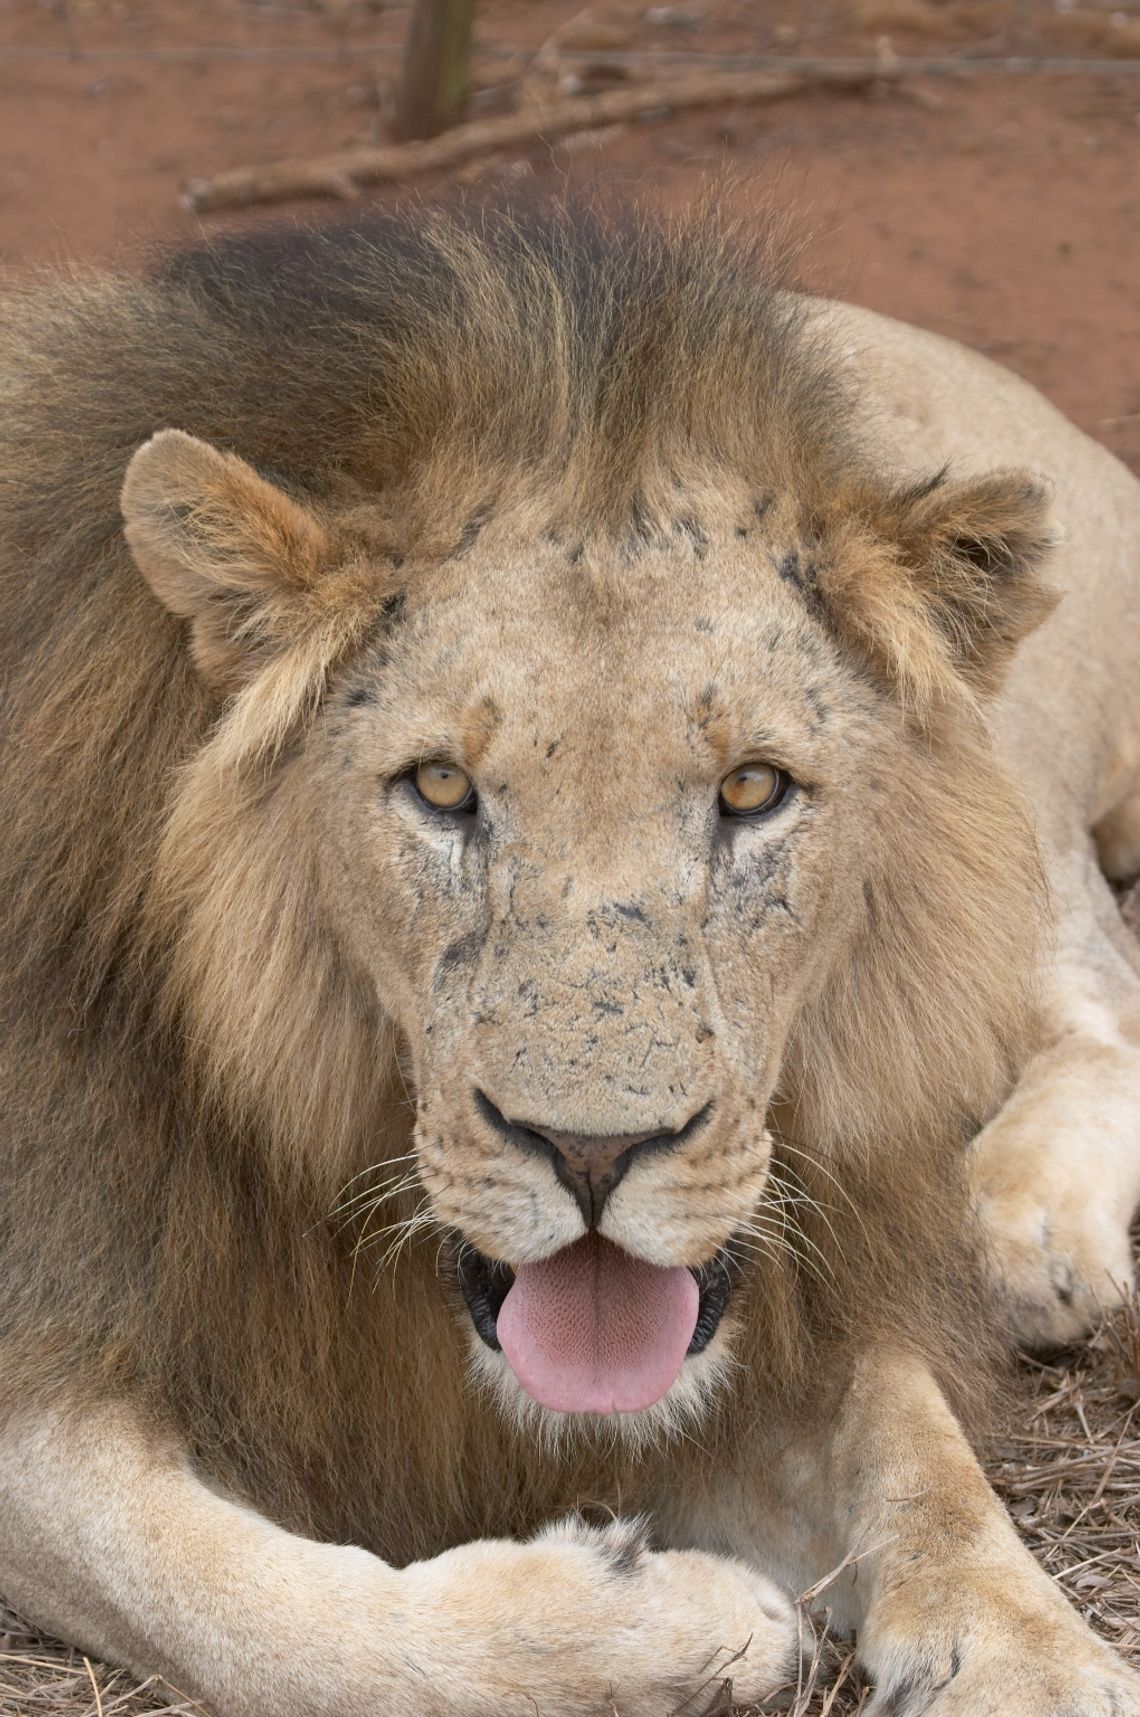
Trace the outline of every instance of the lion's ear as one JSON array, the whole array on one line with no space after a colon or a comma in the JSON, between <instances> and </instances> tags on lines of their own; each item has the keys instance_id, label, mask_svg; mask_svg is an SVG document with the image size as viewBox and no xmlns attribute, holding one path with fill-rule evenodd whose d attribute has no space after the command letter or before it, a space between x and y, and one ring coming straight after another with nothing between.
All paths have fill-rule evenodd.
<instances>
[{"instance_id":1,"label":"lion's ear","mask_svg":"<svg viewBox=\"0 0 1140 1717\"><path fill-rule=\"evenodd\" d=\"M140 571L166 608L190 622L192 654L203 679L223 693L235 692L295 637L303 626L309 595L330 555L326 532L312 515L240 459L180 431L164 430L139 447L128 467L121 499L127 541Z\"/></svg>"},{"instance_id":2,"label":"lion's ear","mask_svg":"<svg viewBox=\"0 0 1140 1717\"><path fill-rule=\"evenodd\" d=\"M860 510L886 556L872 554L859 569L857 557L842 595L848 621L892 677L911 680L920 691L931 692L948 667L978 692L988 696L1000 687L1018 643L1050 614L1058 598L1038 573L1055 536L1048 519L1048 494L1044 485L1022 471L949 481L942 472L928 481L883 492Z\"/></svg>"}]
</instances>

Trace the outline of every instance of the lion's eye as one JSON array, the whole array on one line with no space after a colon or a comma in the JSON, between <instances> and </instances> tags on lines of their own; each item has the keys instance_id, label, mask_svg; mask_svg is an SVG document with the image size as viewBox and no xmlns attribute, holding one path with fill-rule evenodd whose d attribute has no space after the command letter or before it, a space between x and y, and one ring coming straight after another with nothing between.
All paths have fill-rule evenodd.
<instances>
[{"instance_id":1,"label":"lion's eye","mask_svg":"<svg viewBox=\"0 0 1140 1717\"><path fill-rule=\"evenodd\" d=\"M420 764L414 773L413 780L417 793L426 804L435 809L451 811L473 811L476 803L475 789L469 776L458 766L444 761L433 761Z\"/></svg>"},{"instance_id":2,"label":"lion's eye","mask_svg":"<svg viewBox=\"0 0 1140 1717\"><path fill-rule=\"evenodd\" d=\"M789 779L780 769L763 762L752 762L739 767L725 776L720 785L719 808L722 815L738 817L753 817L774 809L784 797L790 784Z\"/></svg>"}]
</instances>

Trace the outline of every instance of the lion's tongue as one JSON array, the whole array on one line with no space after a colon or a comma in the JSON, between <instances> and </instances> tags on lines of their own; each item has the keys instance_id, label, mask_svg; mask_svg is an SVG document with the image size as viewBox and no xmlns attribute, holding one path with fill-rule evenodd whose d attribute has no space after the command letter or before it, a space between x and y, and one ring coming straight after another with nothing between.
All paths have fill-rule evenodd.
<instances>
[{"instance_id":1,"label":"lion's tongue","mask_svg":"<svg viewBox=\"0 0 1140 1717\"><path fill-rule=\"evenodd\" d=\"M634 1257L597 1236L587 1236L538 1264L522 1264L498 1314L497 1333L503 1351L522 1387L540 1404L556 1411L586 1413L632 1412L648 1407L661 1398L675 1381L693 1336L699 1309L699 1290L693 1275L685 1268L661 1268Z\"/></svg>"}]
</instances>

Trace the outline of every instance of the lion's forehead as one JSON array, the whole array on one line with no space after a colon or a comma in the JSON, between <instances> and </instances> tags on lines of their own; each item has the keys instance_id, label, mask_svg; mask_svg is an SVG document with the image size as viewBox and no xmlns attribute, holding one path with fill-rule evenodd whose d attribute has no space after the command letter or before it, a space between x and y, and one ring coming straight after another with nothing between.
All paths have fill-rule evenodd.
<instances>
[{"instance_id":1,"label":"lion's forehead","mask_svg":"<svg viewBox=\"0 0 1140 1717\"><path fill-rule=\"evenodd\" d=\"M726 765L746 752L770 752L791 766L826 768L833 755L863 730L876 705L863 677L846 664L780 571L788 553L784 538L752 544L710 527L699 560L688 537L629 555L620 543L487 542L461 568L411 585L399 622L353 664L348 679L358 699L381 708L376 724L394 745L450 752L467 766L481 767L511 755L540 765L582 751L639 769L655 760L682 769Z\"/></svg>"}]
</instances>

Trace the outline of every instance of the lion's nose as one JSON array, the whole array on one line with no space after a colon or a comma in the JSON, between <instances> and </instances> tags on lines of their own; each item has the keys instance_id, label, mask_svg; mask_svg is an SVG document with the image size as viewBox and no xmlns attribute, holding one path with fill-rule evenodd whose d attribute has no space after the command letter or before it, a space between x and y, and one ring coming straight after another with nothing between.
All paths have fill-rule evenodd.
<instances>
[{"instance_id":1,"label":"lion's nose","mask_svg":"<svg viewBox=\"0 0 1140 1717\"><path fill-rule=\"evenodd\" d=\"M596 1228L608 1197L619 1184L637 1155L672 1149L685 1142L707 1122L712 1103L707 1103L678 1129L663 1128L634 1134L602 1135L570 1133L531 1122L510 1121L482 1091L475 1090L475 1104L483 1120L501 1136L520 1148L549 1155L557 1178L574 1195L588 1228Z\"/></svg>"}]
</instances>

